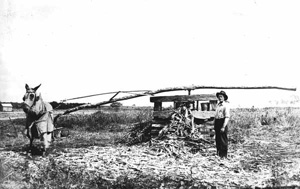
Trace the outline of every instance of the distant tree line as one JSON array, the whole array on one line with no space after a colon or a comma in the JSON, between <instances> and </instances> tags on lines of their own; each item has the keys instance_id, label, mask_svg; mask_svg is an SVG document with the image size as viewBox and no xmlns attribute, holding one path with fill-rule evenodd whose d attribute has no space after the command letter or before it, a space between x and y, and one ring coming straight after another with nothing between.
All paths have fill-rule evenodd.
<instances>
[{"instance_id":1,"label":"distant tree line","mask_svg":"<svg viewBox=\"0 0 300 189\"><path fill-rule=\"evenodd\" d=\"M12 104L13 108L14 109L18 109L22 108L22 103L14 102L9 102Z\"/></svg>"},{"instance_id":2,"label":"distant tree line","mask_svg":"<svg viewBox=\"0 0 300 189\"><path fill-rule=\"evenodd\" d=\"M76 107L81 105L84 103L59 103L55 101L51 102L50 103L54 109L67 109ZM22 103L18 102L10 102L12 105L14 110L15 109L21 109L22 107Z\"/></svg>"},{"instance_id":3,"label":"distant tree line","mask_svg":"<svg viewBox=\"0 0 300 189\"><path fill-rule=\"evenodd\" d=\"M83 103L61 103L54 101L50 102L51 106L52 104L53 109L55 109L62 110L76 107L85 104ZM113 102L108 106L115 109L119 109L124 106L123 105L123 104L119 102ZM22 102L5 102L7 103L11 103L13 107L13 109L22 109ZM135 105L132 105L132 107L135 107ZM100 107L99 105L98 109ZM148 106L147 108L149 108Z\"/></svg>"},{"instance_id":4,"label":"distant tree line","mask_svg":"<svg viewBox=\"0 0 300 189\"><path fill-rule=\"evenodd\" d=\"M83 103L59 103L55 101L51 102L50 103L54 109L67 109L76 107L85 104Z\"/></svg>"}]
</instances>

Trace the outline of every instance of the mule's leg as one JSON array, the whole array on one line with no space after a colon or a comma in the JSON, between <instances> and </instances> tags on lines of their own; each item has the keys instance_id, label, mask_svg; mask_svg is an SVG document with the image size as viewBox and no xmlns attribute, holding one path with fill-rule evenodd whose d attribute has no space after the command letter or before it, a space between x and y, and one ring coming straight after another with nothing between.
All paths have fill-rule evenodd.
<instances>
[{"instance_id":1,"label":"mule's leg","mask_svg":"<svg viewBox=\"0 0 300 189\"><path fill-rule=\"evenodd\" d=\"M45 137L46 135L45 140L46 138L45 143L45 148L49 148L50 145L52 140L52 133L47 133L46 132Z\"/></svg>"},{"instance_id":2,"label":"mule's leg","mask_svg":"<svg viewBox=\"0 0 300 189\"><path fill-rule=\"evenodd\" d=\"M29 148L27 152L27 153L31 153L32 151L33 141L33 137L31 137L30 140Z\"/></svg>"},{"instance_id":3,"label":"mule's leg","mask_svg":"<svg viewBox=\"0 0 300 189\"><path fill-rule=\"evenodd\" d=\"M44 156L46 155L46 148L47 144L46 139L46 133L42 133L44 134L41 134L41 141L43 141L43 147L42 151L43 149L42 156Z\"/></svg>"},{"instance_id":4,"label":"mule's leg","mask_svg":"<svg viewBox=\"0 0 300 189\"><path fill-rule=\"evenodd\" d=\"M43 156L45 156L48 148L49 148L51 141L52 137L52 133L45 133L42 135L43 139L43 143L44 149Z\"/></svg>"}]
</instances>

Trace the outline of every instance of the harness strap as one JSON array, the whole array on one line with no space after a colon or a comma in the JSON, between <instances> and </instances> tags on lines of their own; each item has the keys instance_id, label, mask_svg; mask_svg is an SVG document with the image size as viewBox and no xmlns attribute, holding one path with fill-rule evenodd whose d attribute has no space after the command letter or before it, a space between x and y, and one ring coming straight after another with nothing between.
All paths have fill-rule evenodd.
<instances>
[{"instance_id":1,"label":"harness strap","mask_svg":"<svg viewBox=\"0 0 300 189\"><path fill-rule=\"evenodd\" d=\"M37 120L32 122L31 124L28 128L30 129L34 124L42 122L46 122L48 120L41 120L41 118L47 113L52 111L46 111L45 113L41 115L41 117Z\"/></svg>"},{"instance_id":2,"label":"harness strap","mask_svg":"<svg viewBox=\"0 0 300 189\"><path fill-rule=\"evenodd\" d=\"M47 122L46 118L45 120L41 120L41 118L47 113L52 111L47 111L43 114L42 115L38 120L32 122L28 128L27 129L28 135L30 139L32 137L31 130L34 124L42 122Z\"/></svg>"}]
</instances>

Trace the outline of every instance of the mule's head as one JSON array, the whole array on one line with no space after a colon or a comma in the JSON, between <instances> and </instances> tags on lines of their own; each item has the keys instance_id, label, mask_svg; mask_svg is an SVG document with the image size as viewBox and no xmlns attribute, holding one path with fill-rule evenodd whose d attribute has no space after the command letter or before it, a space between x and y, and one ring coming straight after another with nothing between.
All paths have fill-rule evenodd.
<instances>
[{"instance_id":1,"label":"mule's head","mask_svg":"<svg viewBox=\"0 0 300 189\"><path fill-rule=\"evenodd\" d=\"M39 100L39 95L38 97L36 93L37 89L41 86L41 84L33 88L31 88L26 84L25 86L26 92L23 98L23 108L24 112L26 112L27 113L30 108L35 104L35 102Z\"/></svg>"}]
</instances>

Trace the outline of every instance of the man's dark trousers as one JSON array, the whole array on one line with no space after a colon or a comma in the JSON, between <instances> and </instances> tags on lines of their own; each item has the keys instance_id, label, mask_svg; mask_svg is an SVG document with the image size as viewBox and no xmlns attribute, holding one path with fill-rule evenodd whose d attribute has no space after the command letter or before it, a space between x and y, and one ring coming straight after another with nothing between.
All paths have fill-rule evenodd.
<instances>
[{"instance_id":1,"label":"man's dark trousers","mask_svg":"<svg viewBox=\"0 0 300 189\"><path fill-rule=\"evenodd\" d=\"M225 157L227 158L228 146L228 139L227 135L228 131L228 127L226 125L224 132L221 132L221 128L223 127L223 122L224 124L225 119L215 119L214 129L215 131L215 138L216 142L217 154L218 155L222 158Z\"/></svg>"}]
</instances>

